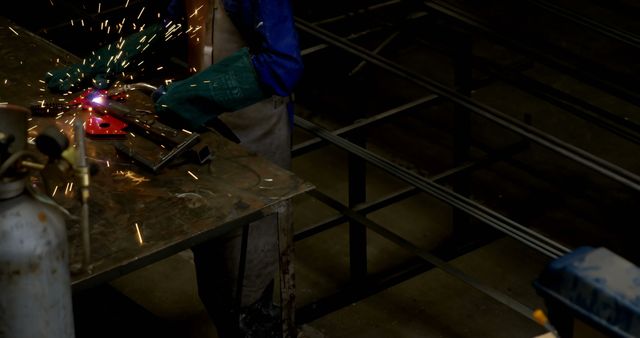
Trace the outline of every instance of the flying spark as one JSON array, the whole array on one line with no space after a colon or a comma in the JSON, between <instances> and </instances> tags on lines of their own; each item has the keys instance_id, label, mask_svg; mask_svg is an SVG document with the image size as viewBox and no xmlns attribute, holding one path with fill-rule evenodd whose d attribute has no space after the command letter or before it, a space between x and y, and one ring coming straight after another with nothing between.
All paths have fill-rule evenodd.
<instances>
[{"instance_id":1,"label":"flying spark","mask_svg":"<svg viewBox=\"0 0 640 338\"><path fill-rule=\"evenodd\" d=\"M19 36L19 35L13 28L9 26L8 28L16 35Z\"/></svg>"},{"instance_id":2,"label":"flying spark","mask_svg":"<svg viewBox=\"0 0 640 338\"><path fill-rule=\"evenodd\" d=\"M194 12L188 17L192 17L196 15L197 15L198 11L203 7L205 6L203 5L199 6L201 7L196 8Z\"/></svg>"},{"instance_id":3,"label":"flying spark","mask_svg":"<svg viewBox=\"0 0 640 338\"><path fill-rule=\"evenodd\" d=\"M194 178L194 179L198 180L199 178L190 171L188 171L186 172Z\"/></svg>"},{"instance_id":4,"label":"flying spark","mask_svg":"<svg viewBox=\"0 0 640 338\"><path fill-rule=\"evenodd\" d=\"M144 244L142 236L138 223L136 221L135 225L137 233L138 240L140 245Z\"/></svg>"},{"instance_id":5,"label":"flying spark","mask_svg":"<svg viewBox=\"0 0 640 338\"><path fill-rule=\"evenodd\" d=\"M145 8L146 7L143 7L140 12L137 18L139 20Z\"/></svg>"}]
</instances>

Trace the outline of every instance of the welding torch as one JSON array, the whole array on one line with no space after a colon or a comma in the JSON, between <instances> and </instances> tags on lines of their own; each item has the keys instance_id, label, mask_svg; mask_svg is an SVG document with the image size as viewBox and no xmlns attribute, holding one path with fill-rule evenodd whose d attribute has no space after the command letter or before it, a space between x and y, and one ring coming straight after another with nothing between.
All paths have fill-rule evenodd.
<instances>
[{"instance_id":1,"label":"welding torch","mask_svg":"<svg viewBox=\"0 0 640 338\"><path fill-rule=\"evenodd\" d=\"M82 264L83 268L86 272L90 272L90 240L89 217L89 197L90 193L89 186L89 167L87 164L83 122L79 119L74 122L74 137L76 148L76 175L79 181L81 205L81 213L80 218L84 252Z\"/></svg>"}]
</instances>

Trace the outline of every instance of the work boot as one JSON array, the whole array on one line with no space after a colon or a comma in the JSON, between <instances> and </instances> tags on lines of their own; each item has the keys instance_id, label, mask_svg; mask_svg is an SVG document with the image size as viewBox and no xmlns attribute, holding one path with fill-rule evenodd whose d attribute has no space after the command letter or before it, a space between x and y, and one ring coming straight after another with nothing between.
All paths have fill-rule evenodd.
<instances>
[{"instance_id":1,"label":"work boot","mask_svg":"<svg viewBox=\"0 0 640 338\"><path fill-rule=\"evenodd\" d=\"M240 319L240 329L246 338L263 338L282 337L282 326L280 316L280 310L275 305L269 306L271 307L253 306L241 310Z\"/></svg>"},{"instance_id":2,"label":"work boot","mask_svg":"<svg viewBox=\"0 0 640 338\"><path fill-rule=\"evenodd\" d=\"M240 330L246 338L263 338L282 337L281 309L273 303L273 281L265 290L260 298L254 303L249 306L245 307L240 310Z\"/></svg>"}]
</instances>

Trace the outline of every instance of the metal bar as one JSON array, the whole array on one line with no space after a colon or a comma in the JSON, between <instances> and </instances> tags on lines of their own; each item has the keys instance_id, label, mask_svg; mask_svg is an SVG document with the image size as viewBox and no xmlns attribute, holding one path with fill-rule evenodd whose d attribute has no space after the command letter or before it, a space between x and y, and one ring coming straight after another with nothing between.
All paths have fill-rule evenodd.
<instances>
[{"instance_id":1,"label":"metal bar","mask_svg":"<svg viewBox=\"0 0 640 338\"><path fill-rule=\"evenodd\" d=\"M309 193L324 203L364 225L369 229L375 232L428 262L454 277L464 282L509 307L515 311L532 320L532 316L533 310L522 304L514 299L468 275L436 256L426 250L420 248L398 235L363 216L351 210L337 201L317 190L312 190Z\"/></svg>"},{"instance_id":2,"label":"metal bar","mask_svg":"<svg viewBox=\"0 0 640 338\"><path fill-rule=\"evenodd\" d=\"M607 25L581 15L575 12L543 0L526 0L526 1L557 15L561 16L581 25L588 28L633 47L640 48L640 37L630 32Z\"/></svg>"},{"instance_id":3,"label":"metal bar","mask_svg":"<svg viewBox=\"0 0 640 338\"><path fill-rule=\"evenodd\" d=\"M376 274L376 276L368 276L367 280L357 285L350 284L329 295L302 306L296 312L297 325L311 322L337 310L345 307L365 298L378 293L388 288L410 279L432 269L432 265L419 258L411 258L409 261L401 263L384 272Z\"/></svg>"},{"instance_id":4,"label":"metal bar","mask_svg":"<svg viewBox=\"0 0 640 338\"><path fill-rule=\"evenodd\" d=\"M503 159L507 164L526 173L532 177L548 184L551 186L561 187L563 191L567 192L576 198L580 198L594 202L603 202L600 200L603 196L595 194L588 194L584 189L577 189L564 179L550 175L542 170L536 168L512 157ZM584 210L574 209L576 213L584 212ZM476 144L480 149L484 148L484 145ZM565 203L566 208L571 208L571 205ZM560 200L562 201L557 203L561 203L565 200Z\"/></svg>"},{"instance_id":5,"label":"metal bar","mask_svg":"<svg viewBox=\"0 0 640 338\"><path fill-rule=\"evenodd\" d=\"M449 204L466 212L470 215L542 253L552 258L556 258L568 253L569 249L558 243L539 234L492 210L447 189L406 169L402 168L383 158L334 135L314 124L296 116L294 121L297 126L314 133L335 145L349 152L361 157L370 163L416 187Z\"/></svg>"},{"instance_id":6,"label":"metal bar","mask_svg":"<svg viewBox=\"0 0 640 338\"><path fill-rule=\"evenodd\" d=\"M337 215L324 220L309 226L295 233L294 237L294 241L300 241L307 238L335 227L346 222L346 218L341 215Z\"/></svg>"},{"instance_id":7,"label":"metal bar","mask_svg":"<svg viewBox=\"0 0 640 338\"><path fill-rule=\"evenodd\" d=\"M452 31L452 38L454 54L453 60L454 64L454 85L458 93L467 97L471 97L472 93L472 54L473 42L469 35L460 32ZM453 164L457 166L469 161L471 146L471 113L464 107L456 104L454 107L453 117L454 121L453 140ZM474 229L471 226L471 220L468 214L454 208L452 211L453 232L455 236L473 236ZM463 196L468 197L470 193L470 175L458 175L453 182L452 186L454 191Z\"/></svg>"},{"instance_id":8,"label":"metal bar","mask_svg":"<svg viewBox=\"0 0 640 338\"><path fill-rule=\"evenodd\" d=\"M367 274L367 238L366 227L362 224L354 220L350 220L349 225L349 253L350 263L351 281L356 282L365 278ZM351 208L366 201L366 163L363 159L352 154L348 154L348 203ZM364 134L365 130L361 130L350 137L350 141L361 147L366 148L366 137Z\"/></svg>"},{"instance_id":9,"label":"metal bar","mask_svg":"<svg viewBox=\"0 0 640 338\"><path fill-rule=\"evenodd\" d=\"M384 48L392 42L400 33L400 31L396 31L393 33L379 44L372 52L377 54L381 52L383 48ZM353 76L356 73L366 65L366 61L361 61L353 70L349 72L349 76Z\"/></svg>"},{"instance_id":10,"label":"metal bar","mask_svg":"<svg viewBox=\"0 0 640 338\"><path fill-rule=\"evenodd\" d=\"M325 19L313 22L313 24L320 25L335 22L361 14L374 10L379 9L393 5L397 4L402 3L402 0L393 0L374 5L345 14Z\"/></svg>"},{"instance_id":11,"label":"metal bar","mask_svg":"<svg viewBox=\"0 0 640 338\"><path fill-rule=\"evenodd\" d=\"M434 268L433 265L418 257L413 257L405 261L384 271L369 275L365 281L359 285L349 285L330 295L305 305L298 309L296 316L300 324L310 322L334 311L352 304L367 297L389 288ZM472 242L461 245L452 245L448 243L433 250L434 254L447 260L450 260L471 252L486 245L495 240L495 237L477 238Z\"/></svg>"},{"instance_id":12,"label":"metal bar","mask_svg":"<svg viewBox=\"0 0 640 338\"><path fill-rule=\"evenodd\" d=\"M365 119L360 120L357 122L345 127L332 131L336 135L342 135L373 124L411 109L423 104L437 102L439 97L436 95L429 95L399 106ZM326 144L326 142L319 138L317 137L295 145L292 148L292 157L296 157L316 149L321 145Z\"/></svg>"},{"instance_id":13,"label":"metal bar","mask_svg":"<svg viewBox=\"0 0 640 338\"><path fill-rule=\"evenodd\" d=\"M490 39L498 42L536 59L540 62L563 72L606 91L618 97L626 100L636 105L640 105L640 94L630 90L625 87L602 78L602 76L596 75L583 71L584 68L580 68L567 64L553 56L542 53L533 48L499 33L494 29L480 22L476 17L457 8L437 0L429 0L422 3L428 8L440 14L453 19L458 22L463 23L484 34Z\"/></svg>"},{"instance_id":14,"label":"metal bar","mask_svg":"<svg viewBox=\"0 0 640 338\"><path fill-rule=\"evenodd\" d=\"M542 99L579 117L634 143L640 144L640 125L580 99L517 72L510 71L483 58L476 57L475 60L478 66L492 75L497 77L506 82L520 88L524 89L529 93Z\"/></svg>"},{"instance_id":15,"label":"metal bar","mask_svg":"<svg viewBox=\"0 0 640 338\"><path fill-rule=\"evenodd\" d=\"M478 161L466 163L454 168L449 169L429 178L435 182L448 179L466 171L475 170L481 167L489 165L498 161L503 160L523 150L528 146L524 142L520 142L491 153L484 158ZM353 210L363 214L368 214L415 195L422 191L415 187L408 187L373 201L354 206ZM345 215L337 215L298 231L293 237L296 242L344 223L348 220Z\"/></svg>"},{"instance_id":16,"label":"metal bar","mask_svg":"<svg viewBox=\"0 0 640 338\"><path fill-rule=\"evenodd\" d=\"M313 26L303 20L296 18L297 25L300 30L322 39L348 52L367 60L371 63L376 65L406 79L431 90L436 94L445 97L476 114L481 116L503 127L519 134L545 147L558 153L635 190L640 191L640 177L618 166L595 156L590 153L543 132L507 115L496 109L460 94L438 82L410 71L403 67L350 42L327 31Z\"/></svg>"},{"instance_id":17,"label":"metal bar","mask_svg":"<svg viewBox=\"0 0 640 338\"><path fill-rule=\"evenodd\" d=\"M377 32L382 30L386 28L384 27L375 27L370 29L369 29L359 32L351 34L347 37L346 38L350 40L352 40L360 37L365 36L371 33ZM318 45L306 48L301 51L301 55L304 56L311 54L329 47L331 46L327 44L318 44Z\"/></svg>"},{"instance_id":18,"label":"metal bar","mask_svg":"<svg viewBox=\"0 0 640 338\"><path fill-rule=\"evenodd\" d=\"M600 127L618 136L635 143L640 144L640 125L626 118L614 114L610 112L536 80L521 74L521 67L502 66L492 62L486 58L474 56L474 65L490 75L517 87L525 90L529 93ZM435 47L426 40L417 39L422 43L432 48ZM440 52L446 52L440 49Z\"/></svg>"},{"instance_id":19,"label":"metal bar","mask_svg":"<svg viewBox=\"0 0 640 338\"><path fill-rule=\"evenodd\" d=\"M386 29L388 29L390 24L379 26L355 33L350 34L347 39L351 40L376 32ZM331 46L327 44L318 44L318 45L306 48L301 51L301 55L304 56L311 54L329 47ZM427 15L426 12L415 12L417 13L412 13L406 17L406 20L415 20Z\"/></svg>"},{"instance_id":20,"label":"metal bar","mask_svg":"<svg viewBox=\"0 0 640 338\"><path fill-rule=\"evenodd\" d=\"M636 1L634 5L630 1L622 0L593 0L591 1L602 7L612 10L616 11L616 14L623 15L634 20L638 19L637 18L637 14L640 9L637 5Z\"/></svg>"}]
</instances>

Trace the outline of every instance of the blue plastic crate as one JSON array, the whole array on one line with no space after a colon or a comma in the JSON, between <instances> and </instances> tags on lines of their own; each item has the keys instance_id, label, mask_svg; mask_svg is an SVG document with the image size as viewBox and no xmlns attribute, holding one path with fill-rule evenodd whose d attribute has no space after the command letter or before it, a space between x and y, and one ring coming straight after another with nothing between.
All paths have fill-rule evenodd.
<instances>
[{"instance_id":1,"label":"blue plastic crate","mask_svg":"<svg viewBox=\"0 0 640 338\"><path fill-rule=\"evenodd\" d=\"M630 262L605 248L595 248L585 246L577 249L566 255L555 260L548 265L534 284L539 294L554 304L561 304L576 317L606 333L622 337L640 337L640 269Z\"/></svg>"}]
</instances>

